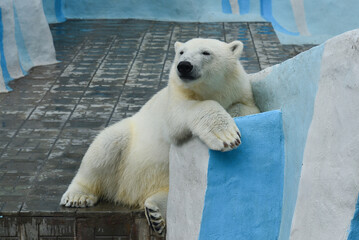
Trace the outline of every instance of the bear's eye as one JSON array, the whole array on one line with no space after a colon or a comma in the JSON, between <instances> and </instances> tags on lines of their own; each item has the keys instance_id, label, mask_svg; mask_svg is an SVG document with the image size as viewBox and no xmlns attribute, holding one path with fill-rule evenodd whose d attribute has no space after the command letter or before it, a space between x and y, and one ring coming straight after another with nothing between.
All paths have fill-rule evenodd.
<instances>
[{"instance_id":1,"label":"bear's eye","mask_svg":"<svg viewBox=\"0 0 359 240\"><path fill-rule=\"evenodd\" d=\"M181 51L180 54L181 55L185 52Z\"/></svg>"},{"instance_id":2,"label":"bear's eye","mask_svg":"<svg viewBox=\"0 0 359 240\"><path fill-rule=\"evenodd\" d=\"M211 54L207 51L203 51L202 53L203 55L207 55L207 56Z\"/></svg>"}]
</instances>

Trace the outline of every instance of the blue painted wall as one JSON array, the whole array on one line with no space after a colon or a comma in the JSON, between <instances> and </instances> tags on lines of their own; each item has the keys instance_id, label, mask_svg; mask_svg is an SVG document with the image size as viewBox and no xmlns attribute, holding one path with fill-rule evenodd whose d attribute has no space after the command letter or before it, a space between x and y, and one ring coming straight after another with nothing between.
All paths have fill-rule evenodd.
<instances>
[{"instance_id":1,"label":"blue painted wall","mask_svg":"<svg viewBox=\"0 0 359 240\"><path fill-rule=\"evenodd\" d=\"M48 22L51 23L57 23L66 21L66 17L64 15L64 0L42 0L43 4L43 8Z\"/></svg>"},{"instance_id":2,"label":"blue painted wall","mask_svg":"<svg viewBox=\"0 0 359 240\"><path fill-rule=\"evenodd\" d=\"M210 150L210 155L207 179L207 186L199 240L213 239L220 240L239 239L252 240L278 239L281 219L282 203L284 163L284 138L282 126L282 116L280 111L273 111L234 119L242 134L242 144L235 150L224 153Z\"/></svg>"},{"instance_id":3,"label":"blue painted wall","mask_svg":"<svg viewBox=\"0 0 359 240\"><path fill-rule=\"evenodd\" d=\"M225 14L222 10L222 4L221 0L184 0L180 1L176 0L160 0L156 1L140 0L89 0L43 0L45 12L48 17L49 22L59 22L55 14L55 2L61 2L62 10L64 17L70 19L125 19L129 18L134 19L164 20L175 21L198 21L202 22L225 21L257 21L264 20L257 14L253 14L257 8L249 8L249 3L245 0L240 0L242 8L241 12L247 15L243 16ZM257 5L257 3L253 0L250 1Z\"/></svg>"},{"instance_id":4,"label":"blue painted wall","mask_svg":"<svg viewBox=\"0 0 359 240\"><path fill-rule=\"evenodd\" d=\"M261 0L261 16L266 20L272 23L273 26L276 31L279 32L289 35L297 36L300 34L296 31L296 27L294 23L294 19L292 11L289 9L291 8L290 3L288 0L279 0L275 1L269 0Z\"/></svg>"},{"instance_id":5,"label":"blue painted wall","mask_svg":"<svg viewBox=\"0 0 359 240\"><path fill-rule=\"evenodd\" d=\"M359 28L359 16L358 12L359 6L359 0L344 0L346 1L328 0L315 1L309 0L304 0L304 5L305 11L309 32L313 35L310 37L313 41L318 42L322 42L334 36L353 29Z\"/></svg>"},{"instance_id":6,"label":"blue painted wall","mask_svg":"<svg viewBox=\"0 0 359 240\"><path fill-rule=\"evenodd\" d=\"M158 0L156 1L140 0L133 1L129 0L124 0L120 1L116 0L104 0L100 1L94 0L66 0L65 2L66 18L134 18L146 19L167 20L188 21L198 20L203 14L207 14L202 10L209 11L214 11L221 14L221 2L214 0L207 0L209 1L201 0L196 1L188 0L184 0L180 1L176 0Z\"/></svg>"},{"instance_id":7,"label":"blue painted wall","mask_svg":"<svg viewBox=\"0 0 359 240\"><path fill-rule=\"evenodd\" d=\"M306 0L298 0L294 1L286 0L237 0L240 14L233 14L229 0L161 0L155 1L141 0L43 0L44 9L49 22L63 22L65 18L86 19L125 19L129 18L138 19L163 20L176 21L198 21L202 22L225 21L271 21L282 43L320 43L336 35L352 29L359 28L359 14L356 13L359 6L359 1L355 0L338 1L332 0L320 0L316 1ZM305 27L309 31L301 32L298 24ZM297 15L293 14L297 11Z\"/></svg>"}]
</instances>

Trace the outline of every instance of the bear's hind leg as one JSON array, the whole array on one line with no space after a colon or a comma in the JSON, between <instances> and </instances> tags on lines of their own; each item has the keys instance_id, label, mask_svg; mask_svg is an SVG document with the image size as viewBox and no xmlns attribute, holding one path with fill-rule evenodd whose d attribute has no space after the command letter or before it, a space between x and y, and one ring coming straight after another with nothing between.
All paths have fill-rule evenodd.
<instances>
[{"instance_id":1,"label":"bear's hind leg","mask_svg":"<svg viewBox=\"0 0 359 240\"><path fill-rule=\"evenodd\" d=\"M165 223L167 206L168 190L164 191L160 191L146 199L144 206L145 206L145 213L148 223L154 232L160 236L163 236L165 232L165 228L166 224Z\"/></svg>"},{"instance_id":2,"label":"bear's hind leg","mask_svg":"<svg viewBox=\"0 0 359 240\"><path fill-rule=\"evenodd\" d=\"M118 174L121 162L130 137L129 129L131 129L130 120L124 120L105 129L98 135L90 146L85 155L78 171L67 190L62 197L60 204L67 207L90 207L95 205L100 197L103 197L109 200L115 200L115 193L118 188Z\"/></svg>"}]
</instances>

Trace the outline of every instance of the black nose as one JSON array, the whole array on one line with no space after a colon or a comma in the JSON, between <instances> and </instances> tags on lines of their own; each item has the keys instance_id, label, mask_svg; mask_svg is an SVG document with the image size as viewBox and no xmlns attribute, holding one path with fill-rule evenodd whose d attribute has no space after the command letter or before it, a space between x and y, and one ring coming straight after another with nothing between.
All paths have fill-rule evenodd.
<instances>
[{"instance_id":1,"label":"black nose","mask_svg":"<svg viewBox=\"0 0 359 240\"><path fill-rule=\"evenodd\" d=\"M187 74L191 72L193 68L193 66L190 62L186 61L182 61L178 64L177 68L179 72L183 74Z\"/></svg>"}]
</instances>

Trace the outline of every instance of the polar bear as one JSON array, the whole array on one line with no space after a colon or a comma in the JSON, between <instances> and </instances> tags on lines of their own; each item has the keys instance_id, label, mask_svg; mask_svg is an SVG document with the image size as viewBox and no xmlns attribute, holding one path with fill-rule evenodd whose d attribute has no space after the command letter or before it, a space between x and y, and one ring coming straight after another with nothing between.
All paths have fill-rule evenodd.
<instances>
[{"instance_id":1,"label":"polar bear","mask_svg":"<svg viewBox=\"0 0 359 240\"><path fill-rule=\"evenodd\" d=\"M211 150L228 151L237 147L240 143L240 132L230 114L234 116L258 113L258 109L254 102L249 78L238 60L244 45L239 41L227 43L212 39L198 39L189 40L185 43L175 42L175 58L170 73L168 86L157 93L133 116L123 120L103 130L95 139L84 156L79 169L67 190L62 197L60 204L69 207L87 207L92 206L101 198L133 207L145 209L145 214L150 225L155 232L161 235L165 228L167 198L169 183L169 150L171 144L180 144L193 136L199 137Z\"/></svg>"}]
</instances>

